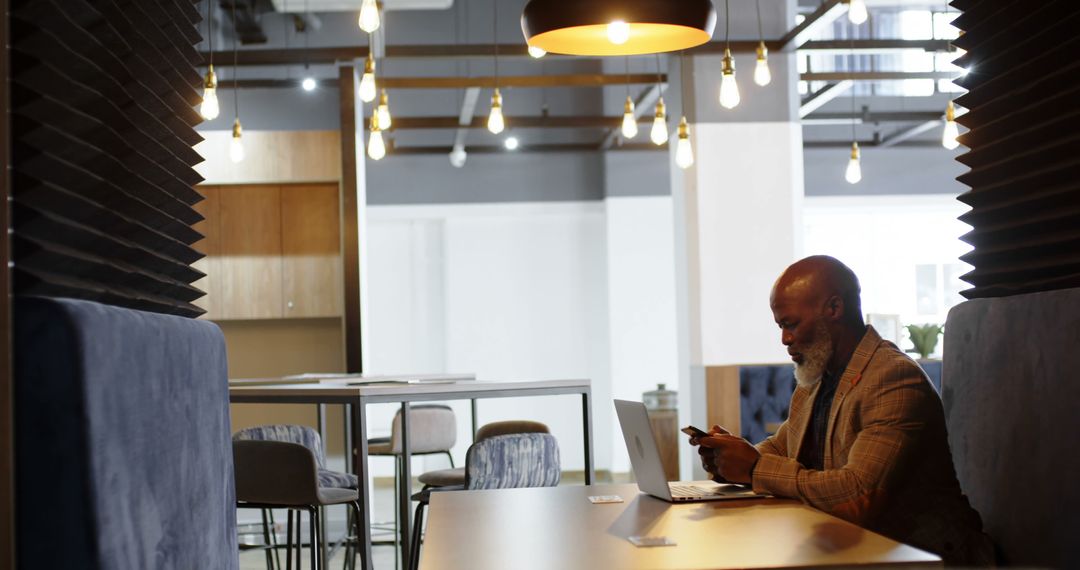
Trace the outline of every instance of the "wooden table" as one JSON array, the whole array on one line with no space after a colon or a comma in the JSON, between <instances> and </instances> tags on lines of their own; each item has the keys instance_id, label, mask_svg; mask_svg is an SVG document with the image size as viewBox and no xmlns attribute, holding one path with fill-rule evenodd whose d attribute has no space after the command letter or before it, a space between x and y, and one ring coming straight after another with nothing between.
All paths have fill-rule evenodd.
<instances>
[{"instance_id":1,"label":"wooden table","mask_svg":"<svg viewBox=\"0 0 1080 570\"><path fill-rule=\"evenodd\" d=\"M427 570L578 569L665 569L786 568L823 566L888 565L942 566L939 557L894 541L791 500L759 499L673 504L639 493L637 485L597 485L530 489L446 492L433 494L420 567ZM678 542L676 546L637 548L626 539L632 535L667 536ZM614 504L590 504L588 495L619 494L626 502Z\"/></svg>"},{"instance_id":2,"label":"wooden table","mask_svg":"<svg viewBox=\"0 0 1080 570\"><path fill-rule=\"evenodd\" d=\"M409 426L409 403L471 399L473 435L477 428L477 399L575 394L582 397L582 425L586 485L593 480L593 460L591 410L591 384L589 380L564 380L509 382L486 382L471 380L438 383L350 385L346 379L318 383L253 385L241 381L230 383L230 402L236 403L283 404L339 404L345 406L346 448L352 450L353 463L352 469L360 481L362 552L365 569L371 570L371 503L366 483L369 472L365 406L377 403L401 403L402 474L398 491L399 529L401 534L403 568L409 567L408 550L411 522L411 482Z\"/></svg>"}]
</instances>

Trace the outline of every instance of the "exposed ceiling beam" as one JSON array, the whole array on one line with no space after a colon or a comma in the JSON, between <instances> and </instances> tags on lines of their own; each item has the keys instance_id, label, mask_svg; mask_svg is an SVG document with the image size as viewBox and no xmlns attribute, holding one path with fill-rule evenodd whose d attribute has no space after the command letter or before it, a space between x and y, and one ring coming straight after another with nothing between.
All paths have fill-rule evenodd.
<instances>
[{"instance_id":1,"label":"exposed ceiling beam","mask_svg":"<svg viewBox=\"0 0 1080 570\"><path fill-rule=\"evenodd\" d=\"M801 122L805 126L850 125L853 121L857 124L891 123L902 122L917 122L937 120L943 115L940 111L909 111L907 112L878 112L874 113L866 112L853 114L849 113L819 113L803 118Z\"/></svg>"},{"instance_id":2,"label":"exposed ceiling beam","mask_svg":"<svg viewBox=\"0 0 1080 570\"><path fill-rule=\"evenodd\" d=\"M800 74L799 79L805 81L824 81L828 82L848 80L871 81L882 81L916 79L953 79L962 75L957 72L912 72L880 71L878 72L812 72Z\"/></svg>"},{"instance_id":3,"label":"exposed ceiling beam","mask_svg":"<svg viewBox=\"0 0 1080 570\"><path fill-rule=\"evenodd\" d=\"M274 65L331 64L338 61L348 61L367 58L368 46L343 46L339 47L325 47L278 49L250 49L240 50L237 55L237 64L241 66ZM857 53L871 53L904 50L946 51L950 48L947 40L887 40L875 39L850 41L842 40L808 41L798 46L799 51L827 52L833 51L847 53L853 50ZM491 44L458 44L454 45L386 45L386 57L393 58L457 59L466 58L492 58L495 50ZM500 57L529 57L524 44L501 44L498 51ZM691 55L719 54L723 52L724 42L710 42L686 51ZM734 53L755 53L757 41L732 41L731 48ZM232 62L232 50L220 50L213 53L214 61ZM767 48L780 52L781 40L766 40ZM210 52L201 52L201 56L204 62L209 60ZM545 57L564 57L553 54ZM582 56L572 56L578 59Z\"/></svg>"},{"instance_id":4,"label":"exposed ceiling beam","mask_svg":"<svg viewBox=\"0 0 1080 570\"><path fill-rule=\"evenodd\" d=\"M908 140L927 131L943 125L941 118L939 117L898 131L883 138L879 146L884 147L891 147Z\"/></svg>"},{"instance_id":5,"label":"exposed ceiling beam","mask_svg":"<svg viewBox=\"0 0 1080 570\"><path fill-rule=\"evenodd\" d=\"M653 113L655 104L667 87L667 82L653 85L640 95L635 102L634 115L640 121L642 117ZM620 135L620 128L612 128L604 137L600 144L600 150L610 150ZM625 142L622 146L628 146Z\"/></svg>"},{"instance_id":6,"label":"exposed ceiling beam","mask_svg":"<svg viewBox=\"0 0 1080 570\"><path fill-rule=\"evenodd\" d=\"M851 149L851 139L841 139L843 140L825 141L804 141L803 148L822 148ZM930 148L934 147L941 148L941 141L917 140L912 141L906 141L900 144L895 144L894 146L905 148L915 147ZM861 140L857 142L861 148L874 148L883 146L881 142L873 140L869 140L863 141Z\"/></svg>"},{"instance_id":7,"label":"exposed ceiling beam","mask_svg":"<svg viewBox=\"0 0 1080 570\"><path fill-rule=\"evenodd\" d=\"M820 6L801 23L784 35L780 41L780 49L794 49L801 46L825 27L830 25L837 19L848 11L848 5L845 0L824 0Z\"/></svg>"},{"instance_id":8,"label":"exposed ceiling beam","mask_svg":"<svg viewBox=\"0 0 1080 570\"><path fill-rule=\"evenodd\" d=\"M507 115L507 125L516 128L617 128L620 124L623 117L587 116L525 116ZM434 129L452 129L456 128L473 129L486 128L487 117L481 116L474 116L470 113L469 118L448 116L436 117L394 117L391 130Z\"/></svg>"},{"instance_id":9,"label":"exposed ceiling beam","mask_svg":"<svg viewBox=\"0 0 1080 570\"><path fill-rule=\"evenodd\" d=\"M803 119L803 124L827 125L836 124L849 125L853 120L858 123L908 122L938 120L942 116L939 111L908 112L846 113L819 113ZM509 115L507 119L508 124L518 129L531 128L593 128L618 129L621 124L622 116L523 116ZM474 116L471 108L467 117L442 116L430 117L394 117L390 131L426 129L436 130L445 129L479 129L486 128L486 116ZM477 103L466 98L462 107Z\"/></svg>"},{"instance_id":10,"label":"exposed ceiling beam","mask_svg":"<svg viewBox=\"0 0 1080 570\"><path fill-rule=\"evenodd\" d=\"M522 144L515 150L511 151L500 145L473 146L469 148L469 154L509 154L527 152L549 153L554 152L570 152L575 153L600 151L595 144L587 143L557 143L553 144L538 144L532 145ZM399 155L409 155L448 154L453 148L448 146L394 146L388 150L388 157ZM614 150L625 151L658 151L667 152L666 145L659 146L648 143L638 143L620 146Z\"/></svg>"},{"instance_id":11,"label":"exposed ceiling beam","mask_svg":"<svg viewBox=\"0 0 1080 570\"><path fill-rule=\"evenodd\" d=\"M836 54L845 55L853 52L857 54L884 53L917 50L928 52L948 52L951 48L950 40L913 40L891 39L866 39L853 42L849 40L814 40L803 43L797 50L812 52L816 55Z\"/></svg>"},{"instance_id":12,"label":"exposed ceiling beam","mask_svg":"<svg viewBox=\"0 0 1080 570\"><path fill-rule=\"evenodd\" d=\"M583 87L601 87L609 85L640 84L655 84L658 80L665 83L667 79L665 74L646 73L648 74L591 74L503 76L470 77L377 77L378 88L395 89L450 89L473 88L512 88ZM241 79L236 82L239 88L283 88L296 87L300 84L300 79ZM220 86L227 89L232 86L232 81L223 79ZM336 80L324 80L319 83L328 86L336 84Z\"/></svg>"},{"instance_id":13,"label":"exposed ceiling beam","mask_svg":"<svg viewBox=\"0 0 1080 570\"><path fill-rule=\"evenodd\" d=\"M804 118L808 115L846 91L855 83L850 80L845 80L825 86L807 97L800 105L799 114L800 118Z\"/></svg>"}]
</instances>

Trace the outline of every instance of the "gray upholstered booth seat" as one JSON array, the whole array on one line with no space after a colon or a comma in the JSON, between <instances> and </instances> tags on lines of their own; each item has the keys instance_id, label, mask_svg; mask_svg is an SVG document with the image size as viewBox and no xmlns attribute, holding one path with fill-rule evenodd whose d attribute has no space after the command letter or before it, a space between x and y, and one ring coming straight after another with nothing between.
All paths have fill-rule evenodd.
<instances>
[{"instance_id":1,"label":"gray upholstered booth seat","mask_svg":"<svg viewBox=\"0 0 1080 570\"><path fill-rule=\"evenodd\" d=\"M17 548L19 569L122 569L143 570L238 569L234 483L224 338L212 323L67 299L17 298L14 309L16 428Z\"/></svg>"},{"instance_id":2,"label":"gray upholstered booth seat","mask_svg":"<svg viewBox=\"0 0 1080 570\"><path fill-rule=\"evenodd\" d=\"M973 507L982 515L986 532L996 541L1008 565L1065 569L1080 567L1080 542L1076 537L1080 524L1080 455L1075 444L1080 428L1078 369L1080 364L1080 288L965 302L950 310L945 333L943 401L958 478Z\"/></svg>"}]
</instances>

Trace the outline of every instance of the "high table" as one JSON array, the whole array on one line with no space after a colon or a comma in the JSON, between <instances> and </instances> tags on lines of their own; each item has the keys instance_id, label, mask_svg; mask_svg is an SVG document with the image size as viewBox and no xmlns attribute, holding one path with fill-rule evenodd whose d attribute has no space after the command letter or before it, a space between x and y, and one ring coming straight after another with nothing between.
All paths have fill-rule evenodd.
<instances>
[{"instance_id":1,"label":"high table","mask_svg":"<svg viewBox=\"0 0 1080 570\"><path fill-rule=\"evenodd\" d=\"M576 569L654 569L785 568L826 566L889 565L942 566L939 557L899 543L794 501L777 499L749 499L673 504L639 493L637 485L599 485L527 489L433 492L428 525L420 559L420 568L429 570ZM638 548L626 539L635 536L670 536L678 545ZM625 502L610 504L591 504L587 496L619 494Z\"/></svg>"},{"instance_id":2,"label":"high table","mask_svg":"<svg viewBox=\"0 0 1080 570\"><path fill-rule=\"evenodd\" d=\"M285 404L337 404L345 406L346 433L350 435L345 447L352 450L353 470L360 482L362 554L365 569L371 570L371 504L366 483L369 471L365 406L377 403L401 403L402 474L398 494L398 501L403 567L409 567L408 539L410 535L411 471L410 467L409 412L410 403L471 399L473 435L477 427L476 411L477 399L575 394L581 395L584 450L585 482L591 484L593 477L593 459L591 413L591 389L589 380L566 380L507 382L485 382L472 380L420 383L349 384L347 380L333 380L316 383L253 385L241 381L230 383L230 402L235 403Z\"/></svg>"}]
</instances>

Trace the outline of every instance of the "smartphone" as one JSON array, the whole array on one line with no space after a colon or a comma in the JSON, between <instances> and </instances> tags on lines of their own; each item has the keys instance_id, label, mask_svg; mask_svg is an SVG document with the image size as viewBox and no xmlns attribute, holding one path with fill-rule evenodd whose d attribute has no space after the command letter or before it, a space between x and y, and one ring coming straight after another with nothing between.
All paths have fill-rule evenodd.
<instances>
[{"instance_id":1,"label":"smartphone","mask_svg":"<svg viewBox=\"0 0 1080 570\"><path fill-rule=\"evenodd\" d=\"M709 437L709 433L691 425L689 425L681 429L682 432L692 437L697 438Z\"/></svg>"}]
</instances>

